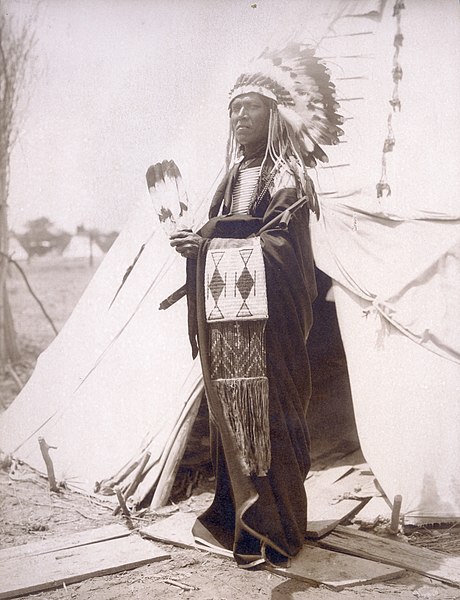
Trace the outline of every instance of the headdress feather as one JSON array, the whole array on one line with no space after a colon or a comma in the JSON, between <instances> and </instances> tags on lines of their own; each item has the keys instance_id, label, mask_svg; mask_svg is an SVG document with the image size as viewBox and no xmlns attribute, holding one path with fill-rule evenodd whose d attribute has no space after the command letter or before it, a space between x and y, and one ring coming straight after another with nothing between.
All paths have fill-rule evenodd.
<instances>
[{"instance_id":1,"label":"headdress feather","mask_svg":"<svg viewBox=\"0 0 460 600\"><path fill-rule=\"evenodd\" d=\"M291 144L305 166L312 167L316 165L316 160L327 161L327 156L320 146L337 144L343 132L340 126L344 120L338 113L339 105L336 100L334 84L326 67L315 55L315 49L304 44L292 42L280 50L265 49L259 58L250 65L246 72L240 75L230 93L230 99L247 92L254 91L273 99L276 103L281 120L286 128Z\"/></svg>"}]
</instances>

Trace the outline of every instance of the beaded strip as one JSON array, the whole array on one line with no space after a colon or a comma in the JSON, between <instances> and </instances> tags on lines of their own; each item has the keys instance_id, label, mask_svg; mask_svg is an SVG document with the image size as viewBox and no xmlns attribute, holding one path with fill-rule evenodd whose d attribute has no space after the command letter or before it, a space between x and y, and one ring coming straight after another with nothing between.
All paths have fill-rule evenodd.
<instances>
[{"instance_id":1,"label":"beaded strip","mask_svg":"<svg viewBox=\"0 0 460 600\"><path fill-rule=\"evenodd\" d=\"M393 42L395 49L393 57L393 64L392 73L394 85L391 99L389 101L392 109L389 114L387 120L387 135L384 141L382 153L382 168L380 181L376 185L377 198L381 198L385 192L387 197L391 195L391 188L388 182L387 175L387 154L393 151L396 142L392 127L392 121L393 115L396 111L401 112L401 101L399 95L399 84L402 79L403 73L402 68L399 62L399 56L400 50L403 44L403 35L401 31L401 12L405 7L404 0L396 0L393 9L393 16L396 20L396 31Z\"/></svg>"}]
</instances>

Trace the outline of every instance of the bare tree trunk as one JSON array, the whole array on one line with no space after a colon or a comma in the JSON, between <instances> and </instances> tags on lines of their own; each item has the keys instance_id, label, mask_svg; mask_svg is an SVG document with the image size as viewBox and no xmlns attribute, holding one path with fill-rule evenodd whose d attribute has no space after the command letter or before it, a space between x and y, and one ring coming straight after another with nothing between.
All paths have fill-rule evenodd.
<instances>
[{"instance_id":1,"label":"bare tree trunk","mask_svg":"<svg viewBox=\"0 0 460 600\"><path fill-rule=\"evenodd\" d=\"M0 162L0 250L3 254L0 255L0 373L3 374L9 363L18 361L20 357L17 342L17 338L7 292L7 281L9 264L6 255L8 255L8 244L9 238L7 212L8 206L7 202L9 186L8 175L8 166L4 157Z\"/></svg>"},{"instance_id":2,"label":"bare tree trunk","mask_svg":"<svg viewBox=\"0 0 460 600\"><path fill-rule=\"evenodd\" d=\"M6 282L8 262L3 253L0 257L0 372L3 374L9 359L6 340L6 315L5 310L6 302ZM6 175L4 165L4 161L0 159L0 251L5 254L8 254L7 223L6 180Z\"/></svg>"},{"instance_id":3,"label":"bare tree trunk","mask_svg":"<svg viewBox=\"0 0 460 600\"><path fill-rule=\"evenodd\" d=\"M0 176L0 250L3 254L0 255L0 372L3 373L9 362L16 362L20 358L17 342L17 338L7 291L8 259L4 256L8 254L8 236L6 195L4 192L6 186L4 183L4 177Z\"/></svg>"},{"instance_id":4,"label":"bare tree trunk","mask_svg":"<svg viewBox=\"0 0 460 600\"><path fill-rule=\"evenodd\" d=\"M17 361L19 356L13 319L8 299L6 283L8 268L8 222L7 217L9 182L9 172L11 152L17 137L20 105L19 101L22 88L25 80L26 68L34 40L30 19L18 27L13 21L13 17L2 0L0 0L0 251L4 254L0 254L0 374L7 367L8 363Z\"/></svg>"}]
</instances>

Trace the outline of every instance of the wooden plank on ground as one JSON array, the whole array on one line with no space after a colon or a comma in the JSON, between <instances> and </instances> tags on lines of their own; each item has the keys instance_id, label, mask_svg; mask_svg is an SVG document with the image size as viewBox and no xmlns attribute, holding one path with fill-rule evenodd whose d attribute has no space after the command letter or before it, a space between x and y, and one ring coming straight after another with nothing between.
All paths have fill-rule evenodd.
<instances>
[{"instance_id":1,"label":"wooden plank on ground","mask_svg":"<svg viewBox=\"0 0 460 600\"><path fill-rule=\"evenodd\" d=\"M371 474L372 475L367 475L361 472L362 473L356 473L355 485L352 493L354 497L359 498L363 498L382 497L382 493L377 487L375 477Z\"/></svg>"},{"instance_id":2,"label":"wooden plank on ground","mask_svg":"<svg viewBox=\"0 0 460 600\"><path fill-rule=\"evenodd\" d=\"M22 557L23 558L82 545L123 537L129 535L130 531L124 526L116 523L106 526L60 536L56 536L44 539L40 541L29 543L23 545L6 548L0 550L0 563L6 560Z\"/></svg>"},{"instance_id":3,"label":"wooden plank on ground","mask_svg":"<svg viewBox=\"0 0 460 600\"><path fill-rule=\"evenodd\" d=\"M306 544L297 557L292 560L290 568L266 567L270 571L286 577L296 579L317 585L325 585L339 591L345 587L385 580L397 577L404 573L404 569L390 567L362 559L358 559L334 552L327 551L312 545ZM140 534L155 540L183 547L195 548L222 555L222 552L214 548L206 548L196 543L192 534L192 528L196 518L195 513L177 513L167 518L142 529Z\"/></svg>"},{"instance_id":4,"label":"wooden plank on ground","mask_svg":"<svg viewBox=\"0 0 460 600\"><path fill-rule=\"evenodd\" d=\"M368 560L362 559L358 562L343 560L344 557L351 558L348 555L335 552L322 553L322 549L311 545L305 545L297 556L291 562L289 568L273 567L267 567L268 571L290 578L309 583L324 585L338 591L348 587L379 582L399 577L405 573L404 569L392 567Z\"/></svg>"},{"instance_id":5,"label":"wooden plank on ground","mask_svg":"<svg viewBox=\"0 0 460 600\"><path fill-rule=\"evenodd\" d=\"M364 496L355 497L358 493L356 489L361 493L364 487L368 486L372 478L368 476L362 476L359 471L355 472L351 464L334 467L315 473L312 478L306 480L305 485L308 501L307 537L311 539L318 539L331 531L339 524L356 512L364 503Z\"/></svg>"},{"instance_id":6,"label":"wooden plank on ground","mask_svg":"<svg viewBox=\"0 0 460 600\"><path fill-rule=\"evenodd\" d=\"M372 528L380 521L389 521L391 517L392 509L383 497L372 497L368 503L355 515L353 522L359 525L363 528Z\"/></svg>"},{"instance_id":7,"label":"wooden plank on ground","mask_svg":"<svg viewBox=\"0 0 460 600\"><path fill-rule=\"evenodd\" d=\"M53 588L81 581L93 577L110 574L120 571L135 568L145 564L169 558L169 555L150 542L136 535L129 536L75 547L24 558L17 558L0 563L0 599L5 599Z\"/></svg>"},{"instance_id":8,"label":"wooden plank on ground","mask_svg":"<svg viewBox=\"0 0 460 600\"><path fill-rule=\"evenodd\" d=\"M144 537L165 543L174 545L179 547L199 549L217 554L221 556L232 557L232 553L228 550L215 547L210 548L203 545L197 544L192 533L192 529L196 519L196 514L192 512L178 512L167 518L157 522L152 525L143 528L139 531Z\"/></svg>"},{"instance_id":9,"label":"wooden plank on ground","mask_svg":"<svg viewBox=\"0 0 460 600\"><path fill-rule=\"evenodd\" d=\"M323 494L329 490L333 492L334 496L331 500L336 501L342 497L349 498L368 498L381 495L375 484L375 477L371 474L363 473L360 469L356 469L350 465L335 467L321 471L313 472L312 477L306 479L305 486L308 494L312 497L318 494Z\"/></svg>"},{"instance_id":10,"label":"wooden plank on ground","mask_svg":"<svg viewBox=\"0 0 460 600\"><path fill-rule=\"evenodd\" d=\"M193 526L197 517L196 513L190 512L181 512L179 511L170 516L158 521L153 524L140 529L140 534L144 537L176 546L184 548L195 548L196 546L192 532Z\"/></svg>"},{"instance_id":11,"label":"wooden plank on ground","mask_svg":"<svg viewBox=\"0 0 460 600\"><path fill-rule=\"evenodd\" d=\"M460 587L460 557L450 556L421 547L413 546L408 543L385 538L348 528L340 526L334 531L318 542L321 547L376 561L410 570L435 579Z\"/></svg>"},{"instance_id":12,"label":"wooden plank on ground","mask_svg":"<svg viewBox=\"0 0 460 600\"><path fill-rule=\"evenodd\" d=\"M334 492L337 494L336 499L342 497L347 498L368 498L376 496L381 496L381 492L376 488L374 476L365 474L358 470L353 469L350 473L336 481L334 484Z\"/></svg>"},{"instance_id":13,"label":"wooden plank on ground","mask_svg":"<svg viewBox=\"0 0 460 600\"><path fill-rule=\"evenodd\" d=\"M329 504L330 497L326 495L317 497L308 500L308 516L306 537L310 539L319 539L332 531L341 523L351 517L363 504L364 500L345 499L333 504Z\"/></svg>"}]
</instances>

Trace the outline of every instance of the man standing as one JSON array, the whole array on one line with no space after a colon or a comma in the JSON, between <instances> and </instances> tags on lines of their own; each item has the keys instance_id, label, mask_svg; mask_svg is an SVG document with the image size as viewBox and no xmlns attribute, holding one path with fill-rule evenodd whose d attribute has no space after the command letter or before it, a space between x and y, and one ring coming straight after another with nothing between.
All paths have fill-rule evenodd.
<instances>
[{"instance_id":1,"label":"man standing","mask_svg":"<svg viewBox=\"0 0 460 600\"><path fill-rule=\"evenodd\" d=\"M335 112L334 88L325 69L306 46L289 45L280 58L265 54L265 61L239 77L230 95L229 107L231 127L227 160L228 170L213 199L208 221L197 234L183 230L171 237L171 244L187 261L187 285L190 337L195 354L199 348L211 421L212 456L216 474L216 493L211 507L198 518L193 531L196 539L231 550L240 566L250 567L265 561L283 565L302 548L307 521L307 503L304 482L310 466L309 437L305 415L311 391L310 373L306 342L312 323L312 303L317 293L308 227L310 210L317 212L317 199L305 168L326 157L317 143L334 143L340 134L339 117Z\"/></svg>"}]
</instances>

